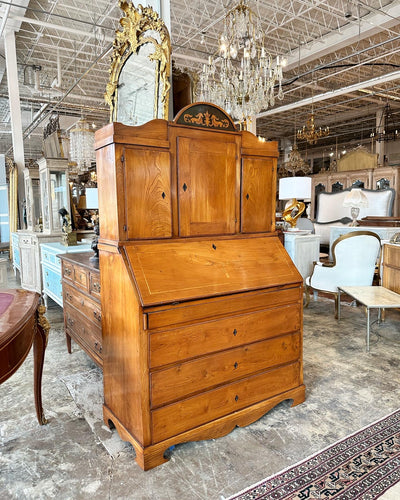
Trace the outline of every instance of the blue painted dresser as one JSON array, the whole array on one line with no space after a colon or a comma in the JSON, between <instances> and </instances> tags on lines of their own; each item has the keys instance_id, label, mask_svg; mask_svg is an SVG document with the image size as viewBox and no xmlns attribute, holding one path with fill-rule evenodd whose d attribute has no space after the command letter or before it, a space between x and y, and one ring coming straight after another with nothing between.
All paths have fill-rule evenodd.
<instances>
[{"instance_id":1,"label":"blue painted dresser","mask_svg":"<svg viewBox=\"0 0 400 500\"><path fill-rule=\"evenodd\" d=\"M61 271L61 262L57 255L59 254L91 251L91 244L83 243L79 243L74 246L65 246L58 242L41 244L41 260L43 283L43 296L46 307L48 296L63 308L62 284Z\"/></svg>"}]
</instances>

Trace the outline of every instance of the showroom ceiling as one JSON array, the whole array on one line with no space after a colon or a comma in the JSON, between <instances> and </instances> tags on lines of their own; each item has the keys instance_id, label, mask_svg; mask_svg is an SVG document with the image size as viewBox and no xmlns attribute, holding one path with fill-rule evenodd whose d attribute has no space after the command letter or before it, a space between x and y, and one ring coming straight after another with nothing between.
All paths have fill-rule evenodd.
<instances>
[{"instance_id":1,"label":"showroom ceiling","mask_svg":"<svg viewBox=\"0 0 400 500\"><path fill-rule=\"evenodd\" d=\"M377 110L387 103L391 106L393 122L400 120L400 0L252 0L249 5L260 17L270 53L286 57L288 64L284 74L284 99L276 102L273 108L262 111L257 119L257 133L269 139L281 139L281 145L293 140L295 129L303 125L313 108L317 126L330 126L330 136L318 142L328 148L339 144L349 147L367 139L375 126ZM108 122L109 113L103 97L109 74L111 46L122 14L117 1L93 0L19 0L14 2L0 0L1 35L11 28L15 30L25 158L37 158L41 155L43 128L51 117L58 113L62 129L68 129L83 115L98 128ZM194 76L210 56L217 53L218 38L225 13L237 3L229 0L171 0L171 24L172 58L176 67ZM7 76L2 36L0 46L0 153L12 154L12 145ZM299 149L304 149L305 143L299 141Z\"/></svg>"}]
</instances>

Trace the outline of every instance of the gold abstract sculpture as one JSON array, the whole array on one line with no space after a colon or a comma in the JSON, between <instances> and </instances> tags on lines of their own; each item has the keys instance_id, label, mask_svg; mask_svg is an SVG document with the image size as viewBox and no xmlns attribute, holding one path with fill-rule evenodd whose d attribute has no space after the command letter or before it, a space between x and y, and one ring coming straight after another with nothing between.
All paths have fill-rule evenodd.
<instances>
[{"instance_id":1,"label":"gold abstract sculpture","mask_svg":"<svg viewBox=\"0 0 400 500\"><path fill-rule=\"evenodd\" d=\"M129 125L142 123L124 120L122 114L129 107L127 97L135 95L135 100L129 101L132 106L143 101L143 93L137 101L137 95L139 91L146 93L152 92L153 110L151 118L161 118L168 119L168 113L170 82L170 56L171 50L169 33L163 21L151 7L144 7L140 4L136 10L132 3L123 0L119 0L119 6L125 15L120 21L122 30L116 32L110 70L110 78L106 88L105 99L110 107L110 122L119 121ZM131 62L132 64L131 70L134 77L126 78L124 83L121 78L123 73L127 71ZM144 75L150 75L143 85L138 83ZM135 59L137 59L137 67L141 65L140 72L134 70ZM119 100L125 92L124 101L119 109Z\"/></svg>"}]
</instances>

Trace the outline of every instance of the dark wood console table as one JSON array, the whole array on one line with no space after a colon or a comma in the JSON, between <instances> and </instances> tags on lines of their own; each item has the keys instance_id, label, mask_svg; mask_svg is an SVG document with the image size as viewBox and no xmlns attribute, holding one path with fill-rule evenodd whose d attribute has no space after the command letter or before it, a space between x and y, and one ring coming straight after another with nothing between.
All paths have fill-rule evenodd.
<instances>
[{"instance_id":1,"label":"dark wood console table","mask_svg":"<svg viewBox=\"0 0 400 500\"><path fill-rule=\"evenodd\" d=\"M45 351L50 326L44 314L46 308L39 303L40 297L38 293L28 291L20 289L7 289L1 291L0 296L0 385L16 372L27 356L33 343L34 349L34 393L37 418L40 425L47 424L43 411L41 393L41 384Z\"/></svg>"}]
</instances>

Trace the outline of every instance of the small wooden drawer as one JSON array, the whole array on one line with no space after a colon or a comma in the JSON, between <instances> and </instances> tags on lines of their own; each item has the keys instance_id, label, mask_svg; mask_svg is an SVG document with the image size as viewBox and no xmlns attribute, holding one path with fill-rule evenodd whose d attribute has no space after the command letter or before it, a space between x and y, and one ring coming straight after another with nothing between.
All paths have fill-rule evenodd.
<instances>
[{"instance_id":1,"label":"small wooden drawer","mask_svg":"<svg viewBox=\"0 0 400 500\"><path fill-rule=\"evenodd\" d=\"M73 338L90 354L94 354L102 360L102 334L100 328L94 328L84 316L68 304L64 304L64 311L67 333Z\"/></svg>"},{"instance_id":2,"label":"small wooden drawer","mask_svg":"<svg viewBox=\"0 0 400 500\"><path fill-rule=\"evenodd\" d=\"M264 371L269 368L293 362L300 358L300 334L296 333L251 344L176 365L167 369L155 371L151 375L151 407L157 407L222 384L248 376L258 371Z\"/></svg>"},{"instance_id":3,"label":"small wooden drawer","mask_svg":"<svg viewBox=\"0 0 400 500\"><path fill-rule=\"evenodd\" d=\"M99 274L90 273L90 288L89 290L91 295L99 300L100 300L100 278Z\"/></svg>"},{"instance_id":4,"label":"small wooden drawer","mask_svg":"<svg viewBox=\"0 0 400 500\"><path fill-rule=\"evenodd\" d=\"M65 279L67 279L72 282L74 278L74 267L71 263L64 260L63 259L62 266L62 277Z\"/></svg>"},{"instance_id":5,"label":"small wooden drawer","mask_svg":"<svg viewBox=\"0 0 400 500\"><path fill-rule=\"evenodd\" d=\"M301 376L300 363L296 362L291 364L276 368L218 388L151 411L152 432L153 442L158 442L246 407L298 387L301 383Z\"/></svg>"},{"instance_id":6,"label":"small wooden drawer","mask_svg":"<svg viewBox=\"0 0 400 500\"><path fill-rule=\"evenodd\" d=\"M64 286L64 298L65 302L71 305L83 314L86 318L100 327L101 327L101 312L100 305L90 297L87 296L65 283Z\"/></svg>"},{"instance_id":7,"label":"small wooden drawer","mask_svg":"<svg viewBox=\"0 0 400 500\"><path fill-rule=\"evenodd\" d=\"M146 323L145 328L152 329L163 328L174 325L203 320L245 312L254 311L271 307L289 304L298 303L302 301L302 286L293 286L282 289L276 289L258 292L250 292L243 294L238 294L234 296L218 298L190 303L183 303L160 307L146 310Z\"/></svg>"},{"instance_id":8,"label":"small wooden drawer","mask_svg":"<svg viewBox=\"0 0 400 500\"><path fill-rule=\"evenodd\" d=\"M150 334L149 340L150 344L150 368L161 366L231 348L297 331L301 328L301 308L297 305L288 305L290 306L277 307L247 314L243 314L201 323L197 323L191 326L184 326L174 329Z\"/></svg>"},{"instance_id":9,"label":"small wooden drawer","mask_svg":"<svg viewBox=\"0 0 400 500\"><path fill-rule=\"evenodd\" d=\"M89 292L89 271L79 266L74 266L74 282L75 286L76 286L87 292Z\"/></svg>"},{"instance_id":10,"label":"small wooden drawer","mask_svg":"<svg viewBox=\"0 0 400 500\"><path fill-rule=\"evenodd\" d=\"M400 246L396 246L388 244L383 246L384 252L383 261L384 265L388 265L392 267L399 268L400 268Z\"/></svg>"}]
</instances>

